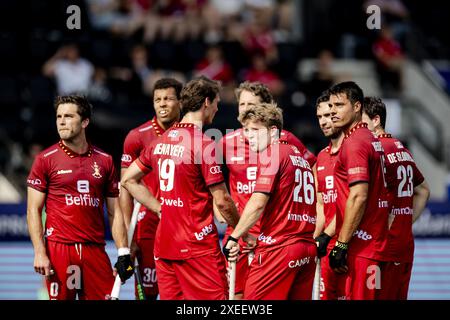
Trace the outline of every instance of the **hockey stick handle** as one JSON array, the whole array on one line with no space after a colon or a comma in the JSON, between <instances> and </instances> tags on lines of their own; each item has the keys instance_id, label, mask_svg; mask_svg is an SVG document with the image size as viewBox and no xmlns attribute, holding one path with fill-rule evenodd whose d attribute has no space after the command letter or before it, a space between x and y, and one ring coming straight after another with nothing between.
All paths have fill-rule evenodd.
<instances>
[{"instance_id":1,"label":"hockey stick handle","mask_svg":"<svg viewBox=\"0 0 450 320\"><path fill-rule=\"evenodd\" d=\"M317 258L316 261L316 266L314 279L313 290L313 300L320 300L320 292L321 272L321 262L320 258Z\"/></svg>"},{"instance_id":2,"label":"hockey stick handle","mask_svg":"<svg viewBox=\"0 0 450 320\"><path fill-rule=\"evenodd\" d=\"M131 245L134 233L138 218L138 214L142 205L138 202L136 202L134 206L132 215L131 220L127 234L128 239L128 247L132 246ZM117 300L119 299L121 284L121 280L119 275L116 275L115 281L110 295L110 299L113 300Z\"/></svg>"},{"instance_id":3,"label":"hockey stick handle","mask_svg":"<svg viewBox=\"0 0 450 320\"><path fill-rule=\"evenodd\" d=\"M235 292L236 274L236 261L232 261L234 262L229 262L230 269L229 274L229 300L234 300L235 298Z\"/></svg>"}]
</instances>

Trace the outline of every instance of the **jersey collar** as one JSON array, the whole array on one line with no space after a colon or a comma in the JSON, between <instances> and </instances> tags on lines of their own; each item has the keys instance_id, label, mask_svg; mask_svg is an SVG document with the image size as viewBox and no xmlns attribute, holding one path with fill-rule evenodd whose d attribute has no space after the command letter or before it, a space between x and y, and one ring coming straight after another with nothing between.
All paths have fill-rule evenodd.
<instances>
[{"instance_id":1,"label":"jersey collar","mask_svg":"<svg viewBox=\"0 0 450 320\"><path fill-rule=\"evenodd\" d=\"M348 131L349 132L345 134L344 139L346 139L350 137L357 129L363 128L367 128L368 126L368 124L363 122L360 122L357 124L352 128Z\"/></svg>"},{"instance_id":2,"label":"jersey collar","mask_svg":"<svg viewBox=\"0 0 450 320\"><path fill-rule=\"evenodd\" d=\"M384 133L379 135L378 136L379 139L384 138L392 138L392 135L388 133Z\"/></svg>"},{"instance_id":3,"label":"jersey collar","mask_svg":"<svg viewBox=\"0 0 450 320\"><path fill-rule=\"evenodd\" d=\"M71 158L82 156L92 157L92 147L90 143L89 144L88 151L83 154L79 154L72 150L63 143L61 139L59 142L59 147Z\"/></svg>"},{"instance_id":4,"label":"jersey collar","mask_svg":"<svg viewBox=\"0 0 450 320\"><path fill-rule=\"evenodd\" d=\"M174 128L193 128L199 131L201 131L201 129L196 125L192 123L176 123L171 127Z\"/></svg>"},{"instance_id":5,"label":"jersey collar","mask_svg":"<svg viewBox=\"0 0 450 320\"><path fill-rule=\"evenodd\" d=\"M166 130L162 128L158 123L156 119L156 117L153 117L152 121L151 119L152 126L154 130L157 135L157 136L161 136L165 131Z\"/></svg>"}]
</instances>

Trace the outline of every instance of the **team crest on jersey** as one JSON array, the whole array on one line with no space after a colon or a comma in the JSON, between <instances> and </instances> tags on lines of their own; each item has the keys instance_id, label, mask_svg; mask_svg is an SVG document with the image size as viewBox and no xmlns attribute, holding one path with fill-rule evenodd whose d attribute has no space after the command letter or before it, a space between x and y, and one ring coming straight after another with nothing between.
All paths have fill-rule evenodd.
<instances>
[{"instance_id":1,"label":"team crest on jersey","mask_svg":"<svg viewBox=\"0 0 450 320\"><path fill-rule=\"evenodd\" d=\"M94 171L95 172L91 175L94 176L96 178L101 178L102 176L100 172L100 168L95 161L94 164L92 167Z\"/></svg>"},{"instance_id":2,"label":"team crest on jersey","mask_svg":"<svg viewBox=\"0 0 450 320\"><path fill-rule=\"evenodd\" d=\"M168 135L169 138L174 138L178 137L179 133L178 130L171 130Z\"/></svg>"}]
</instances>

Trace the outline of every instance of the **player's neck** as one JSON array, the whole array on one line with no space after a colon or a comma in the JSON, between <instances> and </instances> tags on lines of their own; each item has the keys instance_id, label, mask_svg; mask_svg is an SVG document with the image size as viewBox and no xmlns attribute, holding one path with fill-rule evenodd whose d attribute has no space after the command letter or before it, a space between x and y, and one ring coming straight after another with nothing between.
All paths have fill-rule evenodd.
<instances>
[{"instance_id":1,"label":"player's neck","mask_svg":"<svg viewBox=\"0 0 450 320\"><path fill-rule=\"evenodd\" d=\"M89 149L89 144L86 139L85 135L80 135L80 136L73 138L75 139L66 140L62 140L62 143L67 147L78 154L82 154L86 153Z\"/></svg>"},{"instance_id":2,"label":"player's neck","mask_svg":"<svg viewBox=\"0 0 450 320\"><path fill-rule=\"evenodd\" d=\"M331 150L332 152L336 152L340 147L342 143L344 135L341 133L338 137L330 139L331 145Z\"/></svg>"},{"instance_id":3,"label":"player's neck","mask_svg":"<svg viewBox=\"0 0 450 320\"><path fill-rule=\"evenodd\" d=\"M180 122L181 123L191 123L195 125L200 128L202 128L203 124L203 119L202 121L203 116L201 113L195 112L188 112L182 119Z\"/></svg>"},{"instance_id":4,"label":"player's neck","mask_svg":"<svg viewBox=\"0 0 450 320\"><path fill-rule=\"evenodd\" d=\"M175 123L179 120L178 119L173 121L169 123L163 123L158 119L156 117L156 122L162 129L166 131L167 130Z\"/></svg>"},{"instance_id":5,"label":"player's neck","mask_svg":"<svg viewBox=\"0 0 450 320\"><path fill-rule=\"evenodd\" d=\"M384 129L380 128L376 128L375 131L375 135L378 136L383 135L381 134L386 134L386 131Z\"/></svg>"},{"instance_id":6,"label":"player's neck","mask_svg":"<svg viewBox=\"0 0 450 320\"><path fill-rule=\"evenodd\" d=\"M356 116L353 120L353 121L348 124L347 126L343 128L343 132L346 134L348 134L354 127L358 125L361 121L362 120L360 116Z\"/></svg>"}]
</instances>

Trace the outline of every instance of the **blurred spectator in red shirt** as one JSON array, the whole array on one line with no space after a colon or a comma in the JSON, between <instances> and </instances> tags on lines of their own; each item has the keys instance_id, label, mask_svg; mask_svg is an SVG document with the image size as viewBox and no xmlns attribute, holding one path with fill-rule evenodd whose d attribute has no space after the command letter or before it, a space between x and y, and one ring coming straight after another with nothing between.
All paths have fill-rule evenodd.
<instances>
[{"instance_id":1,"label":"blurred spectator in red shirt","mask_svg":"<svg viewBox=\"0 0 450 320\"><path fill-rule=\"evenodd\" d=\"M248 70L244 72L243 79L252 82L260 82L266 85L274 96L278 96L282 94L284 90L284 85L281 80L278 74L270 70L269 70L266 57L263 54L259 53L252 56L252 67Z\"/></svg>"},{"instance_id":2,"label":"blurred spectator in red shirt","mask_svg":"<svg viewBox=\"0 0 450 320\"><path fill-rule=\"evenodd\" d=\"M211 46L207 50L205 58L198 63L195 68L195 75L198 76L203 75L211 79L215 80L220 81L224 84L230 83L233 79L233 73L231 68L229 64L224 60L223 56L223 52L219 46Z\"/></svg>"}]
</instances>

